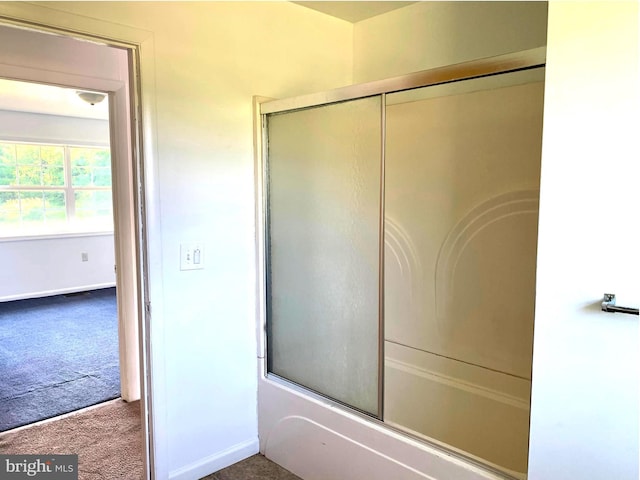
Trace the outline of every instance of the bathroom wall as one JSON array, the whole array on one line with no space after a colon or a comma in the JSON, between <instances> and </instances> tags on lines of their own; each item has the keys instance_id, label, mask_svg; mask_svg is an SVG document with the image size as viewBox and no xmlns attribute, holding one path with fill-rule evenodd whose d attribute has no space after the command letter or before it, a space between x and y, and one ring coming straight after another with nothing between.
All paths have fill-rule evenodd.
<instances>
[{"instance_id":1,"label":"bathroom wall","mask_svg":"<svg viewBox=\"0 0 640 480\"><path fill-rule=\"evenodd\" d=\"M544 46L546 41L547 2L495 1L460 2L456 1L428 1L420 2L354 24L354 83L362 82L395 76L440 66Z\"/></svg>"},{"instance_id":2,"label":"bathroom wall","mask_svg":"<svg viewBox=\"0 0 640 480\"><path fill-rule=\"evenodd\" d=\"M619 306L640 307L640 230L637 219L640 202L639 169L640 90L639 7L638 2L551 2L549 7L549 34L542 160L539 234L529 470L529 480L566 479L605 479L636 480L639 476L639 381L638 316L601 312L600 305L604 293L616 293Z\"/></svg>"}]
</instances>

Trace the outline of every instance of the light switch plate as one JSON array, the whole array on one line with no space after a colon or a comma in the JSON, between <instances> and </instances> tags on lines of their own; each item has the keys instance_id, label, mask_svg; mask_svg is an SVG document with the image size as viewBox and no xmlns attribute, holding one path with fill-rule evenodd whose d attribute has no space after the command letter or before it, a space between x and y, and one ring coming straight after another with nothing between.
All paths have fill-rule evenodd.
<instances>
[{"instance_id":1,"label":"light switch plate","mask_svg":"<svg viewBox=\"0 0 640 480\"><path fill-rule=\"evenodd\" d=\"M189 270L204 269L204 263L205 259L204 252L204 247L202 243L198 242L191 243L185 243L180 245L180 270Z\"/></svg>"}]
</instances>

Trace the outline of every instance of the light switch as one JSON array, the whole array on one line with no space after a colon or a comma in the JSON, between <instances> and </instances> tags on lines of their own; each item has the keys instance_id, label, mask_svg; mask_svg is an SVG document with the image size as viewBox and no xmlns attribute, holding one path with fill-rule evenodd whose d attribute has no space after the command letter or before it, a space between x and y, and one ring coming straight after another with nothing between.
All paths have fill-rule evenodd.
<instances>
[{"instance_id":1,"label":"light switch","mask_svg":"<svg viewBox=\"0 0 640 480\"><path fill-rule=\"evenodd\" d=\"M180 270L187 270L204 269L204 248L202 243L196 242L192 243L180 244Z\"/></svg>"}]
</instances>

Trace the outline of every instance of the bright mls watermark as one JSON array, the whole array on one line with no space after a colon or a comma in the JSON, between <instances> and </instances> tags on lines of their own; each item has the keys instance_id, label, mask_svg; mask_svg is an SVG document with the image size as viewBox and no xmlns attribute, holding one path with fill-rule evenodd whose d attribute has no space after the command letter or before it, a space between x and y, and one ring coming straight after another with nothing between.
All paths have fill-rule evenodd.
<instances>
[{"instance_id":1,"label":"bright mls watermark","mask_svg":"<svg viewBox=\"0 0 640 480\"><path fill-rule=\"evenodd\" d=\"M0 455L0 480L11 480L38 479L45 478L49 480L78 480L78 455Z\"/></svg>"}]
</instances>

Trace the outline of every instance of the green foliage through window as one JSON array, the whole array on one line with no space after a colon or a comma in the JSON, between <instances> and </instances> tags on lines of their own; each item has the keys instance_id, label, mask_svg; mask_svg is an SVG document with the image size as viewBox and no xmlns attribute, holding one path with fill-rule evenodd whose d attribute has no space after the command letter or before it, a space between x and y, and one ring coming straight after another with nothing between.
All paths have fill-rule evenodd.
<instances>
[{"instance_id":1,"label":"green foliage through window","mask_svg":"<svg viewBox=\"0 0 640 480\"><path fill-rule=\"evenodd\" d=\"M11 236L29 234L63 233L70 230L75 231L112 230L113 220L111 190L111 160L109 150L104 148L25 144L5 142L0 142L0 236Z\"/></svg>"}]
</instances>

